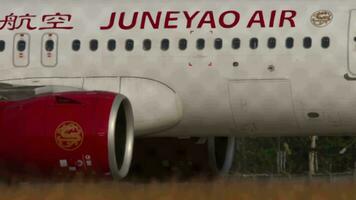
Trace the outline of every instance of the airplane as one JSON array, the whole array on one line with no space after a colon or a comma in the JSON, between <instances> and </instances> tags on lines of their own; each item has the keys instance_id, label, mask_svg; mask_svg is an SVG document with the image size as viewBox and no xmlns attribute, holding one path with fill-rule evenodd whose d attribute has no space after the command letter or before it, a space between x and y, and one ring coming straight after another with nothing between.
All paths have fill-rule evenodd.
<instances>
[{"instance_id":1,"label":"airplane","mask_svg":"<svg viewBox=\"0 0 356 200\"><path fill-rule=\"evenodd\" d=\"M356 106L356 2L349 0L338 1L326 0L222 0L138 1L109 0L105 1L83 0L71 1L1 0L0 17L0 127L1 136L0 149L1 165L14 169L24 168L46 172L58 171L71 173L88 172L120 179L127 176L132 161L135 138L202 138L207 140L211 167L221 174L228 172L232 164L235 148L235 137L301 136L316 135L354 135L356 131L356 114L352 108Z\"/></svg>"}]
</instances>

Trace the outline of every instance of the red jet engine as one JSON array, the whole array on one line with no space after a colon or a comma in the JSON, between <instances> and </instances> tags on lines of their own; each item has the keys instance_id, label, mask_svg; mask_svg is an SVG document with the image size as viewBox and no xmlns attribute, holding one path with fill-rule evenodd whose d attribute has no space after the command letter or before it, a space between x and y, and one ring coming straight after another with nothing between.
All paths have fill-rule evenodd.
<instances>
[{"instance_id":1,"label":"red jet engine","mask_svg":"<svg viewBox=\"0 0 356 200\"><path fill-rule=\"evenodd\" d=\"M56 93L36 96L29 99L14 101L0 101L0 166L7 171L24 173L53 175L60 174L94 174L100 176L111 176L115 178L122 178L127 175L131 164L134 139L134 131L132 107L128 99L122 95L106 92L68 92L64 93Z\"/></svg>"}]
</instances>

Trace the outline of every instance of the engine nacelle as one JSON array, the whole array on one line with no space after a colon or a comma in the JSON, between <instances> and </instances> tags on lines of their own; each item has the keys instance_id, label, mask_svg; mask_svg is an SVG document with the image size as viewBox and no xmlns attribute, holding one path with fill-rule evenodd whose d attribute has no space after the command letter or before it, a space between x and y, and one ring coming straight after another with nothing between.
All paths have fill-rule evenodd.
<instances>
[{"instance_id":1,"label":"engine nacelle","mask_svg":"<svg viewBox=\"0 0 356 200\"><path fill-rule=\"evenodd\" d=\"M69 174L76 173L93 174L105 176L111 175L115 178L122 178L127 175L131 163L134 138L133 116L131 105L128 99L122 95L105 92L66 92L37 96L26 100L7 102L0 102L0 161L1 167L17 172L25 172L45 174Z\"/></svg>"}]
</instances>

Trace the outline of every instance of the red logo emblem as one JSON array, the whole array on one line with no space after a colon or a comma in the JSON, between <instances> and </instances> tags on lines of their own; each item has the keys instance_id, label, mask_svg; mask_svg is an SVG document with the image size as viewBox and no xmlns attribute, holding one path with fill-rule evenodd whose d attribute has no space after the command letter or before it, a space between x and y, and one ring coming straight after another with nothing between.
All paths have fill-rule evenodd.
<instances>
[{"instance_id":1,"label":"red logo emblem","mask_svg":"<svg viewBox=\"0 0 356 200\"><path fill-rule=\"evenodd\" d=\"M64 150L68 151L72 151L77 149L82 145L84 137L84 133L82 128L78 123L71 121L65 121L58 126L55 131L55 140L57 145Z\"/></svg>"}]
</instances>

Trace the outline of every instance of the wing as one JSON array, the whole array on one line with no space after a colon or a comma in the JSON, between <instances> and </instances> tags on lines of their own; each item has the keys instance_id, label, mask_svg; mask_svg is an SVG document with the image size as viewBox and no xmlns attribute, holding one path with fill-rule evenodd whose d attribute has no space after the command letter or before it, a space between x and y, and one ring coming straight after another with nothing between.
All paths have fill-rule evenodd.
<instances>
[{"instance_id":1,"label":"wing","mask_svg":"<svg viewBox=\"0 0 356 200\"><path fill-rule=\"evenodd\" d=\"M39 95L43 94L56 93L74 91L81 91L84 89L79 88L63 86L47 85L49 86L33 86L13 85L4 83L0 83L0 101L8 100L13 101L30 98Z\"/></svg>"}]
</instances>

